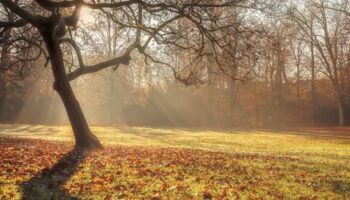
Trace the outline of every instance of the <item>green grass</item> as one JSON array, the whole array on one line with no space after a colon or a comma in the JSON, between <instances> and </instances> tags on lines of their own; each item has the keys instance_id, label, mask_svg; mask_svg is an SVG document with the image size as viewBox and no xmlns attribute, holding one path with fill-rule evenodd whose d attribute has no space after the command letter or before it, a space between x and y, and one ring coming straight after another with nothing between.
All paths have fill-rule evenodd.
<instances>
[{"instance_id":1,"label":"green grass","mask_svg":"<svg viewBox=\"0 0 350 200\"><path fill-rule=\"evenodd\" d=\"M350 156L350 134L333 134L331 128L328 134L320 131L290 131L252 130L244 131L240 130L222 131L187 129L148 128L132 127L124 128L102 127L92 127L92 131L101 141L105 145L112 145L116 144L127 145L157 146L160 147L181 147L215 151L253 153L284 154L300 156L300 155L320 157L326 159L339 161L339 158ZM23 138L40 139L64 141L73 141L73 136L69 126L52 126L30 125L0 125L0 136L7 136Z\"/></svg>"},{"instance_id":2,"label":"green grass","mask_svg":"<svg viewBox=\"0 0 350 200\"><path fill-rule=\"evenodd\" d=\"M69 194L85 199L97 199L112 198L137 199L141 198L200 199L207 194L220 199L224 196L228 199L238 198L243 199L263 198L268 199L284 198L291 199L350 199L350 135L348 129L329 129L282 131L262 130L213 130L127 127L123 128L101 127L92 127L92 130L107 148L106 151L98 152L97 155L88 157L85 162L81 163L80 167L64 186ZM0 137L40 139L52 141L73 141L70 127L58 126L0 125ZM5 181L5 175L0 175L0 180L6 189L0 189L0 194L8 195L12 187L16 197L20 195L19 183ZM106 188L100 188L97 180L104 180L110 176L108 183L103 184ZM104 176L97 178L91 175L96 170ZM104 164L96 166L97 158L101 159ZM19 182L28 180L31 176L21 178ZM57 162L59 156L52 159L52 163ZM170 167L163 163L173 163ZM37 172L41 170L39 165Z\"/></svg>"}]
</instances>

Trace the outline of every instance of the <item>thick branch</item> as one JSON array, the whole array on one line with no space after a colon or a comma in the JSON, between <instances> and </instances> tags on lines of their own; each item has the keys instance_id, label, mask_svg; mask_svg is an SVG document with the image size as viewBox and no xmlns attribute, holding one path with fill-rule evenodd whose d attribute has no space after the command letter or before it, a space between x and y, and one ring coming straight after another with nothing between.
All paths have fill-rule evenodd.
<instances>
[{"instance_id":1,"label":"thick branch","mask_svg":"<svg viewBox=\"0 0 350 200\"><path fill-rule=\"evenodd\" d=\"M77 78L82 75L97 72L106 68L113 66L118 66L121 64L128 65L131 59L130 55L133 50L139 47L139 43L135 42L126 50L124 54L120 56L94 65L86 66L84 65L76 70L72 72L67 75L69 80L70 81L71 81ZM81 53L77 53L78 56ZM81 59L80 63L83 63Z\"/></svg>"},{"instance_id":2,"label":"thick branch","mask_svg":"<svg viewBox=\"0 0 350 200\"><path fill-rule=\"evenodd\" d=\"M36 0L37 3L44 8L48 10L52 10L56 8L65 8L72 7L76 5L77 1L62 1L56 2L58 1L44 0Z\"/></svg>"},{"instance_id":3,"label":"thick branch","mask_svg":"<svg viewBox=\"0 0 350 200\"><path fill-rule=\"evenodd\" d=\"M28 22L26 20L22 19L12 22L10 22L0 21L0 28L10 28L21 27L27 24Z\"/></svg>"}]
</instances>

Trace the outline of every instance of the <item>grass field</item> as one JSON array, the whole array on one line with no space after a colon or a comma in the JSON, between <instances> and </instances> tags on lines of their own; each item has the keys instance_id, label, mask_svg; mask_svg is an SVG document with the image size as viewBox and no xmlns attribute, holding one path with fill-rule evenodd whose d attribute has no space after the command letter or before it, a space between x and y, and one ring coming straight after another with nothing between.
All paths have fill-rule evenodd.
<instances>
[{"instance_id":1,"label":"grass field","mask_svg":"<svg viewBox=\"0 0 350 200\"><path fill-rule=\"evenodd\" d=\"M70 127L56 126L0 125L0 199L19 199L23 196L28 199L67 199L71 198L94 199L260 199L350 199L350 129L307 129L290 131L282 130L209 130L189 129L92 127L93 131L107 148L103 151L88 153L71 151L73 143Z\"/></svg>"}]
</instances>

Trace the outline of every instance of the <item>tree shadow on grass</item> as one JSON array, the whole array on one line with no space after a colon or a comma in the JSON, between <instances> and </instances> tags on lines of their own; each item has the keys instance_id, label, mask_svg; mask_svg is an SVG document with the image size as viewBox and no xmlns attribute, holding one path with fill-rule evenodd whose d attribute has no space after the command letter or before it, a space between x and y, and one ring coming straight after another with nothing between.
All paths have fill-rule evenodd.
<instances>
[{"instance_id":1,"label":"tree shadow on grass","mask_svg":"<svg viewBox=\"0 0 350 200\"><path fill-rule=\"evenodd\" d=\"M27 200L48 199L52 200L61 199L79 199L76 197L70 196L67 192L63 187L64 185L69 179L76 171L80 163L84 160L87 155L87 152L78 149L74 149L69 152L55 164L52 168L48 169L44 169L40 174L21 184L21 188L23 195L23 200Z\"/></svg>"}]
</instances>

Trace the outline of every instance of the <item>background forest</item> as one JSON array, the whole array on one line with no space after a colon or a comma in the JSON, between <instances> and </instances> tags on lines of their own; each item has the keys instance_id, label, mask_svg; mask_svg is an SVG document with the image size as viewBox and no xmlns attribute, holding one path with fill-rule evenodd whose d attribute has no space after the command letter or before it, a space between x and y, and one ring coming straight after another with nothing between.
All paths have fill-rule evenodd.
<instances>
[{"instance_id":1,"label":"background forest","mask_svg":"<svg viewBox=\"0 0 350 200\"><path fill-rule=\"evenodd\" d=\"M117 70L109 69L78 79L72 83L78 97L90 124L99 125L157 126L204 127L278 127L334 125L345 125L349 123L350 66L349 21L349 2L345 0L339 1L311 0L309 1L282 1L273 5L266 3L262 6L250 9L236 7L230 15L234 15L234 26L216 34L225 34L221 38L228 41L232 51L228 52L206 47L200 57L182 48L159 46L149 47L154 55L164 62L148 61L136 53L129 66L120 66ZM2 42L12 48L10 54L14 67L2 70L0 80L3 121L19 123L66 124L68 120L59 98L52 88L53 79L49 68L42 70L45 65L45 59L23 62L17 62L20 57L31 50L17 47L22 41L10 40L21 32L4 32ZM120 52L124 44L117 39L128 35L123 27L102 14L86 9L82 11L81 21L74 33L85 57L89 61L94 62L112 57ZM177 25L184 31L178 34L191 35L192 40L186 42L195 44L212 42L192 32L194 25L182 22ZM77 60L70 45L64 47L67 71L75 67ZM179 77L173 75L173 69L163 63L171 63L177 71L186 75L187 79L179 81ZM227 13L223 10L217 11L213 9L216 17L222 20Z\"/></svg>"}]
</instances>

